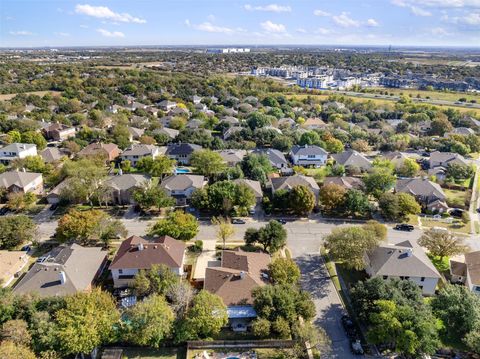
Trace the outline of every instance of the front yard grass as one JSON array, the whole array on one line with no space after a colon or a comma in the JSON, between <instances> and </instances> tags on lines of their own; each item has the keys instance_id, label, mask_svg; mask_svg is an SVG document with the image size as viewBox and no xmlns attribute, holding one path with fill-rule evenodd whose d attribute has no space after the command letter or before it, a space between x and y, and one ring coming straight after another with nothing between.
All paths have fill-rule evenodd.
<instances>
[{"instance_id":1,"label":"front yard grass","mask_svg":"<svg viewBox=\"0 0 480 359\"><path fill-rule=\"evenodd\" d=\"M200 349L190 350L188 359L194 358L196 354L201 354L205 351L210 354L216 353L221 354L236 353L234 354L243 353L254 351L256 354L258 359L266 359L283 358L287 354L285 350L273 348L260 348L256 349L246 348L227 348L223 349Z\"/></svg>"},{"instance_id":2,"label":"front yard grass","mask_svg":"<svg viewBox=\"0 0 480 359\"><path fill-rule=\"evenodd\" d=\"M444 189L443 190L447 198L446 200L448 205L451 207L464 207L466 202L466 195L468 192L456 190Z\"/></svg>"},{"instance_id":3,"label":"front yard grass","mask_svg":"<svg viewBox=\"0 0 480 359\"><path fill-rule=\"evenodd\" d=\"M469 234L471 228L470 223L466 224L466 226L463 222L447 223L439 221L424 219L426 218L420 218L422 223L422 226L431 228L434 227L439 227L448 229L449 231L461 233L465 234Z\"/></svg>"},{"instance_id":4,"label":"front yard grass","mask_svg":"<svg viewBox=\"0 0 480 359\"><path fill-rule=\"evenodd\" d=\"M148 348L140 348L132 347L130 348L124 348L122 358L125 357L129 359L184 359L185 355L183 351L177 348L162 348L158 349Z\"/></svg>"},{"instance_id":5,"label":"front yard grass","mask_svg":"<svg viewBox=\"0 0 480 359\"><path fill-rule=\"evenodd\" d=\"M450 267L449 258L450 257L446 257L440 258L442 257L432 255L428 253L427 255L432 262L432 263L436 268L439 272L449 272Z\"/></svg>"}]
</instances>

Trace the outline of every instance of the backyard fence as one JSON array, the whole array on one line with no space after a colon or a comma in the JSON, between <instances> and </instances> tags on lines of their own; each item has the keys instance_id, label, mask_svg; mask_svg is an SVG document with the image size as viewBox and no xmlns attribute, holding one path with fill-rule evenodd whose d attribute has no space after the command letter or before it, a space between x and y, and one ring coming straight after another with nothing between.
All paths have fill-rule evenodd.
<instances>
[{"instance_id":1,"label":"backyard fence","mask_svg":"<svg viewBox=\"0 0 480 359\"><path fill-rule=\"evenodd\" d=\"M296 341L292 340L216 340L212 341L187 341L187 350L192 349L204 349L227 348L290 348L295 345Z\"/></svg>"}]
</instances>

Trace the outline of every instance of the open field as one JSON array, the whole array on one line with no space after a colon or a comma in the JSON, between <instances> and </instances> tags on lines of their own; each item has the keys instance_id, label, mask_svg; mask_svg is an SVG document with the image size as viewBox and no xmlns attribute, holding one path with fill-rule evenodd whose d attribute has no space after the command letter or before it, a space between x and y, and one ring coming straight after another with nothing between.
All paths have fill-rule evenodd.
<instances>
[{"instance_id":1,"label":"open field","mask_svg":"<svg viewBox=\"0 0 480 359\"><path fill-rule=\"evenodd\" d=\"M428 98L435 100L454 101L453 102L457 101L461 98L465 98L468 102L474 100L480 103L480 94L474 94L459 92L433 91L409 89L383 88L378 88L371 92L388 91L389 94L393 94L399 96L405 95L414 98L418 97L424 99Z\"/></svg>"},{"instance_id":2,"label":"open field","mask_svg":"<svg viewBox=\"0 0 480 359\"><path fill-rule=\"evenodd\" d=\"M433 65L442 65L462 67L463 66L469 67L480 66L480 62L468 61L462 61L446 59L436 58L426 58L418 57L408 58L409 57L399 60L399 62L406 63L410 62L414 64Z\"/></svg>"},{"instance_id":3,"label":"open field","mask_svg":"<svg viewBox=\"0 0 480 359\"><path fill-rule=\"evenodd\" d=\"M48 93L52 95L53 96L60 96L61 92L59 91L52 91L48 90L50 91L35 91L23 93L26 95L37 95L41 97L47 94ZM0 101L6 101L11 99L15 97L18 93L13 93L15 94L0 94Z\"/></svg>"},{"instance_id":4,"label":"open field","mask_svg":"<svg viewBox=\"0 0 480 359\"><path fill-rule=\"evenodd\" d=\"M125 348L123 351L123 356L129 359L182 359L185 357L185 353L182 351L180 351L176 348L163 348L159 349L143 348Z\"/></svg>"},{"instance_id":5,"label":"open field","mask_svg":"<svg viewBox=\"0 0 480 359\"><path fill-rule=\"evenodd\" d=\"M357 96L351 96L339 93L329 92L325 92L319 95L315 94L304 93L300 94L289 94L285 96L290 99L295 98L301 100L310 96L322 100L327 100L331 94L339 94L356 102L360 102L364 103L369 101L378 106L381 106L393 108L394 104L398 101L397 99L377 98L369 98ZM470 114L474 116L480 116L480 109L463 107L463 106L448 105L430 104L431 105L443 109L447 109L451 108L457 110L462 113L466 113ZM429 104L428 100L426 100L421 103Z\"/></svg>"}]
</instances>

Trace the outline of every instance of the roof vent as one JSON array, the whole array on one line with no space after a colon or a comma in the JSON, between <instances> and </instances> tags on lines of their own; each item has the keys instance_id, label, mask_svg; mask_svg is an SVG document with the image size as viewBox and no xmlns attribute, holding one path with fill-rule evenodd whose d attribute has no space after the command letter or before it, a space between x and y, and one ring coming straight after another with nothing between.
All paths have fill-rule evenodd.
<instances>
[{"instance_id":1,"label":"roof vent","mask_svg":"<svg viewBox=\"0 0 480 359\"><path fill-rule=\"evenodd\" d=\"M246 274L244 271L241 271L240 274L240 279L244 279Z\"/></svg>"},{"instance_id":2,"label":"roof vent","mask_svg":"<svg viewBox=\"0 0 480 359\"><path fill-rule=\"evenodd\" d=\"M145 248L144 247L143 243L139 243L137 247L139 251L141 251Z\"/></svg>"},{"instance_id":3,"label":"roof vent","mask_svg":"<svg viewBox=\"0 0 480 359\"><path fill-rule=\"evenodd\" d=\"M156 249L159 247L156 245L155 244L153 248Z\"/></svg>"}]
</instances>

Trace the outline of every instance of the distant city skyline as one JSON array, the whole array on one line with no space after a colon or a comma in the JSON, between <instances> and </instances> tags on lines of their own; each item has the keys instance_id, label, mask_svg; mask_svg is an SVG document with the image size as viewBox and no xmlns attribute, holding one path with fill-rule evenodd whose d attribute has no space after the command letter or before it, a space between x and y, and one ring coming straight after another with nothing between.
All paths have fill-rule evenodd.
<instances>
[{"instance_id":1,"label":"distant city skyline","mask_svg":"<svg viewBox=\"0 0 480 359\"><path fill-rule=\"evenodd\" d=\"M206 0L105 0L101 1L43 0L3 0L0 6L0 47L124 46L161 45L237 45L241 44L260 45L347 45L414 46L453 46L480 47L480 0L344 0L330 1L324 0L270 1Z\"/></svg>"}]
</instances>

